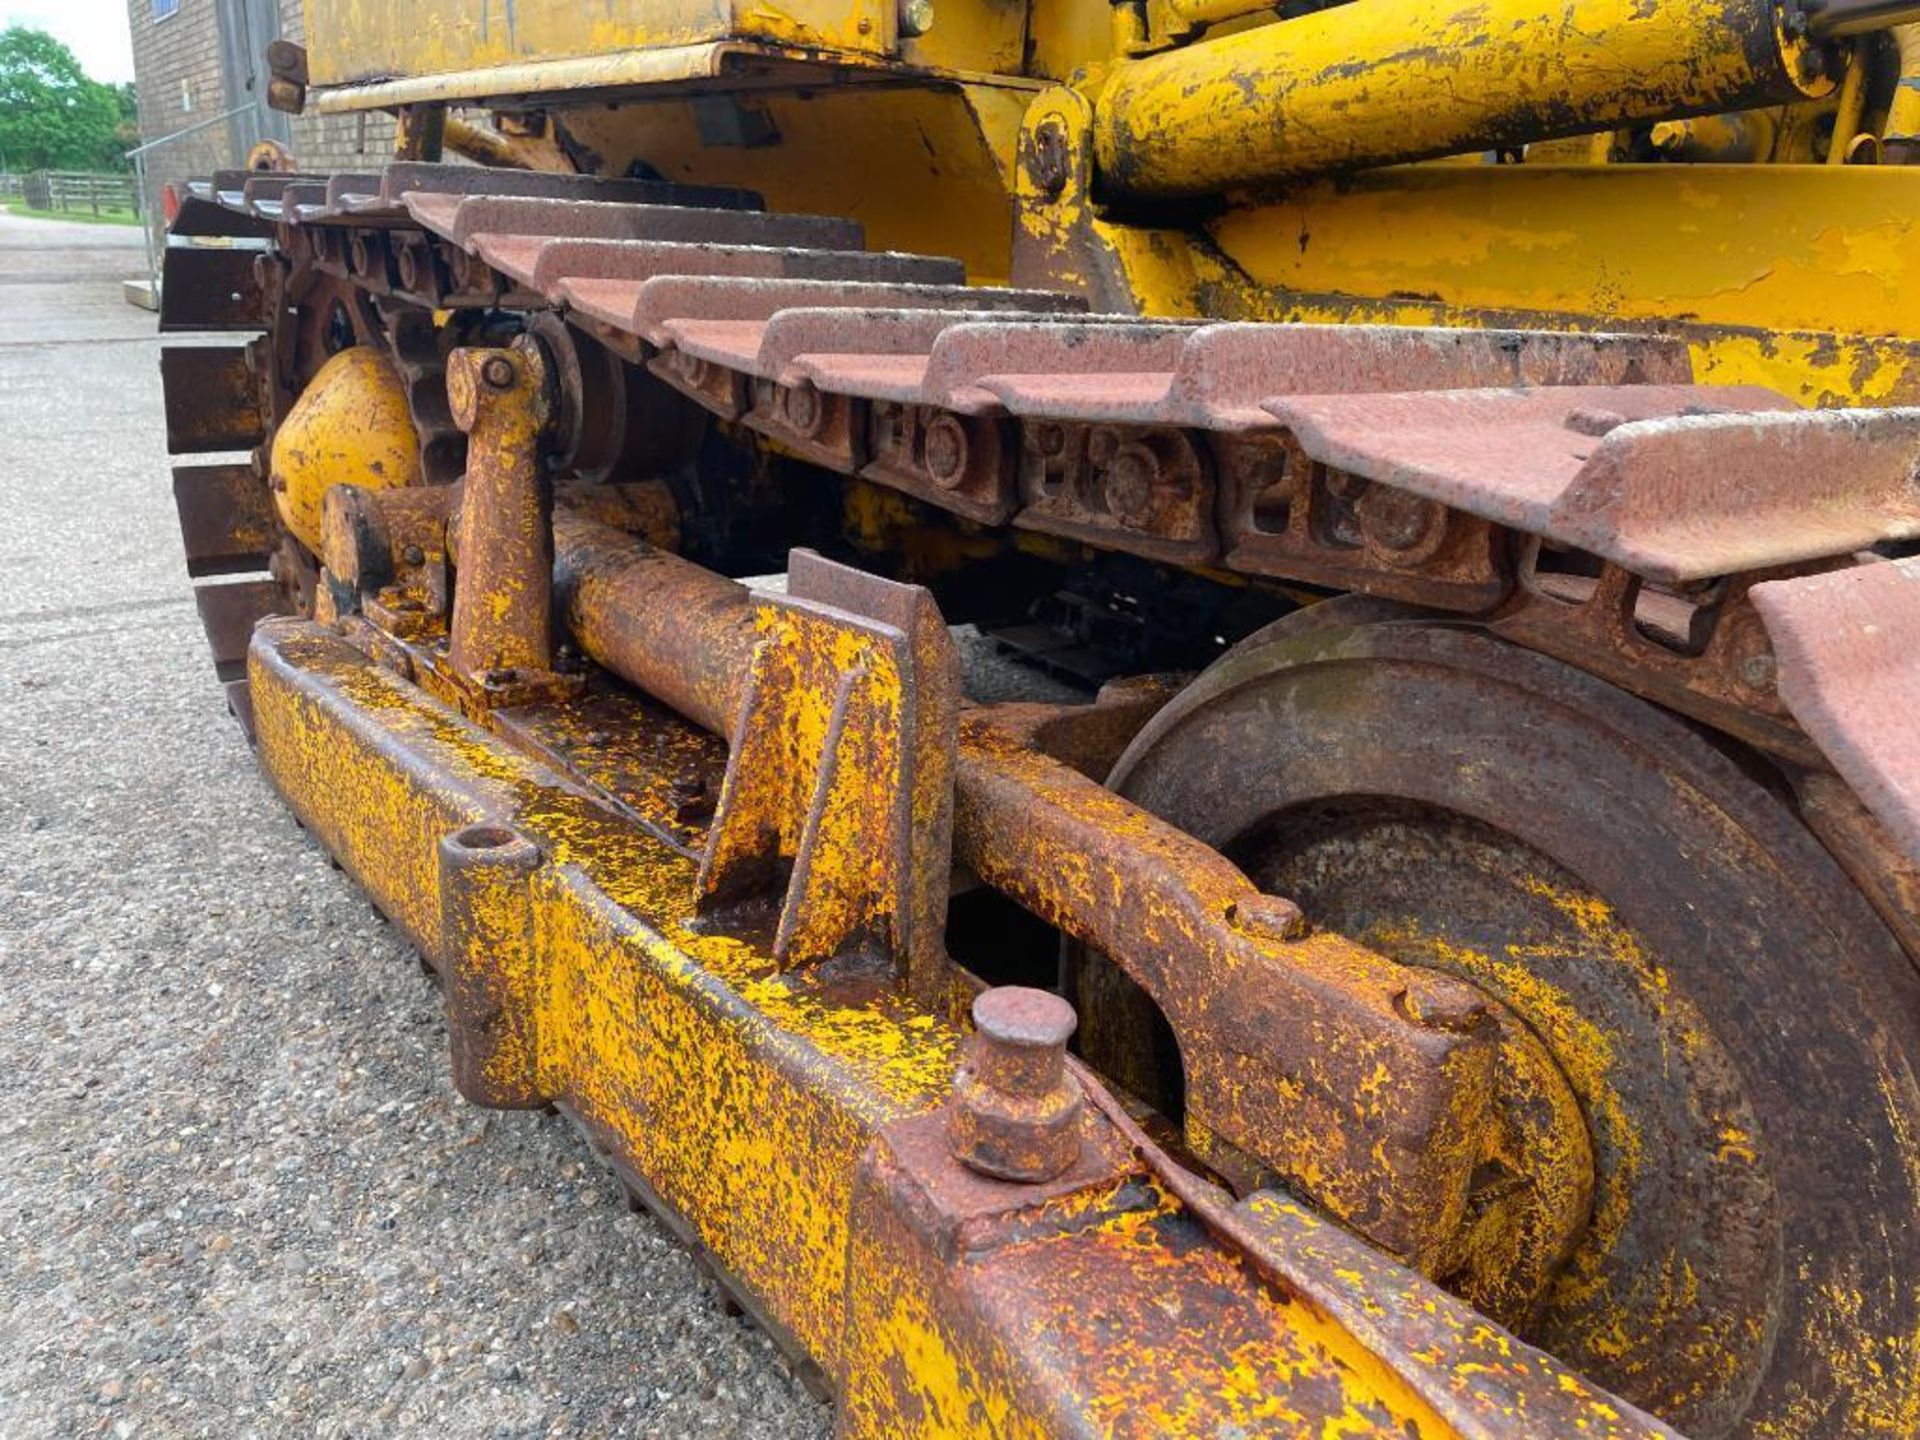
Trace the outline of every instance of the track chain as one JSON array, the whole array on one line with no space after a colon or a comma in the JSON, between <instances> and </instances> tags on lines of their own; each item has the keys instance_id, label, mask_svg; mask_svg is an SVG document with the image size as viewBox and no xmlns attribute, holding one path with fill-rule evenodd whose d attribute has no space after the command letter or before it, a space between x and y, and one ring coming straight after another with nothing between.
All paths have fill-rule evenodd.
<instances>
[{"instance_id":1,"label":"track chain","mask_svg":"<svg viewBox=\"0 0 1920 1440\"><path fill-rule=\"evenodd\" d=\"M969 285L956 260L868 251L855 220L768 213L750 192L651 182L399 163L378 175L220 175L193 185L176 233L279 252L364 291L388 317L403 370L417 392L437 383L434 311L550 311L706 408L823 467L878 483L975 522L1024 528L1166 564L1373 594L1467 616L1805 768L1835 764L1865 795L1920 794L1920 763L1893 745L1815 743L1805 716L1818 713L1823 738L1870 724L1889 697L1814 664L1783 677L1768 626L1803 585L1856 565L1861 551L1920 538L1920 409L1810 411L1761 387L1697 385L1683 344L1657 336L1186 322L1089 312L1074 295ZM257 348L168 352L169 439L175 454L258 446L272 418ZM185 238L170 251L163 329L267 329L265 295L185 267L222 268ZM228 678L266 591L215 606L208 630ZM434 480L458 474L459 441L433 396L415 402ZM188 535L189 558L239 553L260 498L249 490L224 529ZM1920 813L1894 804L1875 810L1919 854ZM1920 586L1896 586L1898 620L1920 638ZM1766 584L1776 603L1756 611L1754 586Z\"/></svg>"}]
</instances>

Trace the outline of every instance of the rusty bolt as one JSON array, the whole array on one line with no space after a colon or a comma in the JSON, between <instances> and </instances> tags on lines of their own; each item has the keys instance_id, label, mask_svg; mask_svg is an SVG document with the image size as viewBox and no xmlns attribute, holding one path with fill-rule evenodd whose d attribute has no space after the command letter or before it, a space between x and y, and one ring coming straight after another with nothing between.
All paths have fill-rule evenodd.
<instances>
[{"instance_id":1,"label":"rusty bolt","mask_svg":"<svg viewBox=\"0 0 1920 1440\"><path fill-rule=\"evenodd\" d=\"M1127 525L1142 525L1150 518L1153 498L1160 479L1160 464L1153 451L1137 441L1118 445L1104 473L1102 485L1102 498L1109 513Z\"/></svg>"},{"instance_id":2,"label":"rusty bolt","mask_svg":"<svg viewBox=\"0 0 1920 1440\"><path fill-rule=\"evenodd\" d=\"M411 567L421 566L426 558L421 546L409 544L403 548L402 555L403 563Z\"/></svg>"},{"instance_id":3,"label":"rusty bolt","mask_svg":"<svg viewBox=\"0 0 1920 1440\"><path fill-rule=\"evenodd\" d=\"M1227 919L1234 929L1251 939L1272 942L1292 942L1305 938L1310 932L1310 926L1300 906L1285 897L1266 894L1257 894L1233 903L1229 908Z\"/></svg>"},{"instance_id":4,"label":"rusty bolt","mask_svg":"<svg viewBox=\"0 0 1920 1440\"><path fill-rule=\"evenodd\" d=\"M968 1039L954 1081L948 1129L953 1156L973 1171L998 1179L1031 1183L1054 1179L1073 1166L1080 1155L1084 1098L1079 1082L1065 1069L1066 1045L1078 1022L1071 1004L1051 992L1019 986L989 989L976 998L971 1010L976 1032Z\"/></svg>"},{"instance_id":5,"label":"rusty bolt","mask_svg":"<svg viewBox=\"0 0 1920 1440\"><path fill-rule=\"evenodd\" d=\"M964 429L956 418L947 414L939 414L932 419L927 428L924 439L924 461L928 473L935 483L944 489L956 489L965 478L968 455L968 440Z\"/></svg>"},{"instance_id":6,"label":"rusty bolt","mask_svg":"<svg viewBox=\"0 0 1920 1440\"><path fill-rule=\"evenodd\" d=\"M787 422L799 434L810 437L816 434L823 424L825 412L819 392L810 382L802 380L798 384L785 388L781 395L781 408Z\"/></svg>"},{"instance_id":7,"label":"rusty bolt","mask_svg":"<svg viewBox=\"0 0 1920 1440\"><path fill-rule=\"evenodd\" d=\"M1395 1004L1405 1016L1424 1028L1452 1032L1467 1032L1478 1026L1488 1015L1488 998L1470 983L1448 975L1409 968L1410 981L1406 990L1395 996Z\"/></svg>"},{"instance_id":8,"label":"rusty bolt","mask_svg":"<svg viewBox=\"0 0 1920 1440\"><path fill-rule=\"evenodd\" d=\"M1032 178L1037 190L1050 197L1058 195L1066 186L1070 172L1070 148L1065 126L1058 118L1049 117L1036 128L1033 134Z\"/></svg>"},{"instance_id":9,"label":"rusty bolt","mask_svg":"<svg viewBox=\"0 0 1920 1440\"><path fill-rule=\"evenodd\" d=\"M1774 656L1769 652L1762 651L1749 656L1740 665L1740 676L1745 685L1754 690L1764 692L1772 688L1775 682L1777 671L1777 664Z\"/></svg>"},{"instance_id":10,"label":"rusty bolt","mask_svg":"<svg viewBox=\"0 0 1920 1440\"><path fill-rule=\"evenodd\" d=\"M1445 509L1432 500L1392 486L1370 486L1358 503L1359 516L1366 537L1383 550L1400 553L1418 550L1441 538L1437 532L1447 519Z\"/></svg>"},{"instance_id":11,"label":"rusty bolt","mask_svg":"<svg viewBox=\"0 0 1920 1440\"><path fill-rule=\"evenodd\" d=\"M1229 473L1239 493L1278 500L1290 497L1297 489L1297 481L1293 471L1292 450L1284 444L1248 440L1233 444L1227 455Z\"/></svg>"},{"instance_id":12,"label":"rusty bolt","mask_svg":"<svg viewBox=\"0 0 1920 1440\"><path fill-rule=\"evenodd\" d=\"M446 369L447 400L454 422L464 431L471 432L480 422L485 391L502 396L520 382L527 382L527 396L538 422L543 426L550 421L552 404L546 383L547 369L539 343L522 336L514 342L512 353L485 349L455 349L448 358Z\"/></svg>"}]
</instances>

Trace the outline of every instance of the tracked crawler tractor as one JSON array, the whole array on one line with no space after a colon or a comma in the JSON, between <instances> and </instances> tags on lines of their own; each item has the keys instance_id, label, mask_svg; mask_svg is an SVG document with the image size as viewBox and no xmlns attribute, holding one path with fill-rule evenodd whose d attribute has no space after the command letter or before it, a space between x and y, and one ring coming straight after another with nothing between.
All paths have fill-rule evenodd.
<instances>
[{"instance_id":1,"label":"tracked crawler tractor","mask_svg":"<svg viewBox=\"0 0 1920 1440\"><path fill-rule=\"evenodd\" d=\"M189 184L166 252L162 328L185 335L162 359L187 565L231 704L292 810L418 946L443 986L456 1085L477 1105L559 1108L836 1400L843 1435L1843 1436L1920 1434L1920 742L1920 305L1920 6L1857 0L1304 0L795 0L308 3L309 48L274 47L276 105L399 116L397 162L366 174L227 173ZM970 694L950 626L963 624L1086 696L1079 704ZM736 580L784 570L782 594Z\"/></svg>"}]
</instances>

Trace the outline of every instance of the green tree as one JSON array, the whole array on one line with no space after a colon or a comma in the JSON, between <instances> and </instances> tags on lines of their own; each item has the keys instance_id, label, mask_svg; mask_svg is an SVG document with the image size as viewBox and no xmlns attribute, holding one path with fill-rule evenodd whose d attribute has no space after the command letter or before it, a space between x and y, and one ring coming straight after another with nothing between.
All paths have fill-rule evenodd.
<instances>
[{"instance_id":1,"label":"green tree","mask_svg":"<svg viewBox=\"0 0 1920 1440\"><path fill-rule=\"evenodd\" d=\"M124 168L121 127L131 100L129 86L125 99L112 87L88 79L70 50L47 32L15 25L0 32L0 152L10 170Z\"/></svg>"},{"instance_id":2,"label":"green tree","mask_svg":"<svg viewBox=\"0 0 1920 1440\"><path fill-rule=\"evenodd\" d=\"M100 168L108 170L127 169L126 152L141 144L135 88L131 81L118 84L106 87L114 102L115 123L112 132L106 137L100 161Z\"/></svg>"}]
</instances>

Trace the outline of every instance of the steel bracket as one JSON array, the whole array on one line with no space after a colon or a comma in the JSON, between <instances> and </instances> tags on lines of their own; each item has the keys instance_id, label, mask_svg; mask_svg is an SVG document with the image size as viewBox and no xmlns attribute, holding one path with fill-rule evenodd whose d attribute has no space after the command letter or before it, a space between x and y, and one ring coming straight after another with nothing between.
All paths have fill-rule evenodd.
<instances>
[{"instance_id":1,"label":"steel bracket","mask_svg":"<svg viewBox=\"0 0 1920 1440\"><path fill-rule=\"evenodd\" d=\"M791 554L788 595L762 600L756 622L760 636L733 731L729 765L697 884L697 908L704 917L735 914L777 894L780 903L772 953L785 966L797 966L854 951L876 952L888 958L922 997L944 990L947 965L942 936L951 861L954 772L960 687L957 655L938 608L927 590L865 574L801 549Z\"/></svg>"},{"instance_id":2,"label":"steel bracket","mask_svg":"<svg viewBox=\"0 0 1920 1440\"><path fill-rule=\"evenodd\" d=\"M457 349L448 366L448 399L456 422L469 438L468 466L457 520L460 581L455 589L447 670L465 708L481 711L578 695L583 682L556 669L552 604L552 483L544 464L555 412L549 363L540 342L525 336L508 349Z\"/></svg>"}]
</instances>

